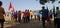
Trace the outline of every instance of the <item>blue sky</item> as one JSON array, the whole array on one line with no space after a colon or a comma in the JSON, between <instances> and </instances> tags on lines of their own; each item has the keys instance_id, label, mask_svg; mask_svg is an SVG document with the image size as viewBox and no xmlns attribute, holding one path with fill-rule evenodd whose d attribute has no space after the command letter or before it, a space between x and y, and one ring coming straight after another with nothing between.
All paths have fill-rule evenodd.
<instances>
[{"instance_id":1,"label":"blue sky","mask_svg":"<svg viewBox=\"0 0 60 28\"><path fill-rule=\"evenodd\" d=\"M24 11L25 9L34 10L38 10L36 9L40 10L43 5L39 4L39 1L33 0L0 0L0 1L4 2L3 3L2 7L6 10L4 11L8 11L9 3L11 2L13 6L15 9L15 10L19 10ZM45 5L46 7L47 5L49 9L52 9L54 4L57 8L58 5L60 8L60 4L58 4L58 1L60 0L57 1L53 4L50 3L52 2L48 3L48 1Z\"/></svg>"}]
</instances>

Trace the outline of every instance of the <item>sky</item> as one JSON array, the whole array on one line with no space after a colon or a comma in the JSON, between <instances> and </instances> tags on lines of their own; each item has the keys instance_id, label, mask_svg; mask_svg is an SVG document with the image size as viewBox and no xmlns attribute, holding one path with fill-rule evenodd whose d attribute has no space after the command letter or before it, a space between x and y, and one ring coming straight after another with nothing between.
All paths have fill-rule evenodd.
<instances>
[{"instance_id":1,"label":"sky","mask_svg":"<svg viewBox=\"0 0 60 28\"><path fill-rule=\"evenodd\" d=\"M44 6L40 4L39 1L34 0L0 0L1 1L3 2L3 5L2 6L5 10L7 13L9 6L9 5L11 1L13 8L14 6L14 9L18 11L19 10L24 11L25 9L34 10L41 10L41 7ZM44 5L46 6L50 9L52 9L54 4L57 8L58 5L60 8L60 4L57 2L60 1L60 0L57 1L53 4L51 4L51 0L49 4L48 2Z\"/></svg>"}]
</instances>

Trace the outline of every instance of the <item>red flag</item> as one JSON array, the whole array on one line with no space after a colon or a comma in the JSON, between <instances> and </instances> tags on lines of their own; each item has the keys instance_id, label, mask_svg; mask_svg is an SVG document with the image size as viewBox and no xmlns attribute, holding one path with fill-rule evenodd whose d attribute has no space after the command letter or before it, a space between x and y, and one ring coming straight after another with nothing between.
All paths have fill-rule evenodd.
<instances>
[{"instance_id":1,"label":"red flag","mask_svg":"<svg viewBox=\"0 0 60 28\"><path fill-rule=\"evenodd\" d=\"M10 9L12 8L12 3L10 2L8 10L8 13L10 13Z\"/></svg>"},{"instance_id":2,"label":"red flag","mask_svg":"<svg viewBox=\"0 0 60 28\"><path fill-rule=\"evenodd\" d=\"M14 6L12 9L13 14L15 10L14 11Z\"/></svg>"},{"instance_id":3,"label":"red flag","mask_svg":"<svg viewBox=\"0 0 60 28\"><path fill-rule=\"evenodd\" d=\"M9 9L9 11L11 7L12 9L12 5L10 1Z\"/></svg>"}]
</instances>

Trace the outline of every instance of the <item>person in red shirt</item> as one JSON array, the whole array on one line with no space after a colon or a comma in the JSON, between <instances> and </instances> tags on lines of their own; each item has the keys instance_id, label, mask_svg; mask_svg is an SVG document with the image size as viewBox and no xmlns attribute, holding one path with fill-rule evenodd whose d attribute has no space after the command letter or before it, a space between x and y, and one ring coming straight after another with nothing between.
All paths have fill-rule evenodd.
<instances>
[{"instance_id":1,"label":"person in red shirt","mask_svg":"<svg viewBox=\"0 0 60 28\"><path fill-rule=\"evenodd\" d=\"M18 11L14 12L14 16L16 22L17 20L17 12Z\"/></svg>"},{"instance_id":2,"label":"person in red shirt","mask_svg":"<svg viewBox=\"0 0 60 28\"><path fill-rule=\"evenodd\" d=\"M26 10L29 12L27 12L28 14L27 19L29 23L30 21L30 14L29 10Z\"/></svg>"},{"instance_id":3,"label":"person in red shirt","mask_svg":"<svg viewBox=\"0 0 60 28\"><path fill-rule=\"evenodd\" d=\"M25 10L24 14L25 16L25 21L27 24L30 20L29 19L29 10Z\"/></svg>"},{"instance_id":4,"label":"person in red shirt","mask_svg":"<svg viewBox=\"0 0 60 28\"><path fill-rule=\"evenodd\" d=\"M22 23L21 22L21 11L18 11L18 22Z\"/></svg>"},{"instance_id":5,"label":"person in red shirt","mask_svg":"<svg viewBox=\"0 0 60 28\"><path fill-rule=\"evenodd\" d=\"M47 22L50 23L51 23L49 12L48 8L47 7L46 18Z\"/></svg>"}]
</instances>

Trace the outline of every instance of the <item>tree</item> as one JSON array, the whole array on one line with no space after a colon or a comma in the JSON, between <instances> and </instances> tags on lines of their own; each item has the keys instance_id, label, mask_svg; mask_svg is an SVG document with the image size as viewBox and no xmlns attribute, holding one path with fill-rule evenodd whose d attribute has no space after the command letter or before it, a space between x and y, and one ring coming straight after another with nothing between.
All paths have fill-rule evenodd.
<instances>
[{"instance_id":1,"label":"tree","mask_svg":"<svg viewBox=\"0 0 60 28\"><path fill-rule=\"evenodd\" d=\"M53 4L55 1L56 0L39 0L39 3L43 5L46 5L44 4L50 1L52 1ZM37 1L38 0L36 0L36 1Z\"/></svg>"}]
</instances>

